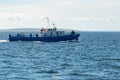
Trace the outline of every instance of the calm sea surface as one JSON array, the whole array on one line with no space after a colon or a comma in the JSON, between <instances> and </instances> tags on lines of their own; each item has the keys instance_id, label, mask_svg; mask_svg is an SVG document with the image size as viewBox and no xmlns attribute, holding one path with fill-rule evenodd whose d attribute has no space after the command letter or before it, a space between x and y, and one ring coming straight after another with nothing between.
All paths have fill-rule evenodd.
<instances>
[{"instance_id":1,"label":"calm sea surface","mask_svg":"<svg viewBox=\"0 0 120 80\"><path fill-rule=\"evenodd\" d=\"M0 80L120 80L120 33L118 32L112 33L114 32L81 32L81 36L79 40L79 42L58 42L52 43L32 42L11 42L5 41L8 37L9 32L0 32Z\"/></svg>"}]
</instances>

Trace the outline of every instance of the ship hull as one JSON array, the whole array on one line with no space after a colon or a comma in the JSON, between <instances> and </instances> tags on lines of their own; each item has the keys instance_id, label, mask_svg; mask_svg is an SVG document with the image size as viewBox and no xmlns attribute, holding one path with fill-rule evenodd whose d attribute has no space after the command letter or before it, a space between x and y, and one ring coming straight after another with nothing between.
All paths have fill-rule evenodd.
<instances>
[{"instance_id":1,"label":"ship hull","mask_svg":"<svg viewBox=\"0 0 120 80\"><path fill-rule=\"evenodd\" d=\"M65 41L78 40L78 39L80 35L81 34L73 34L75 35L71 35L57 36L43 37L27 37L23 36L25 37L22 37L18 36L20 37L14 36L9 36L9 41L35 41L48 42L54 42Z\"/></svg>"}]
</instances>

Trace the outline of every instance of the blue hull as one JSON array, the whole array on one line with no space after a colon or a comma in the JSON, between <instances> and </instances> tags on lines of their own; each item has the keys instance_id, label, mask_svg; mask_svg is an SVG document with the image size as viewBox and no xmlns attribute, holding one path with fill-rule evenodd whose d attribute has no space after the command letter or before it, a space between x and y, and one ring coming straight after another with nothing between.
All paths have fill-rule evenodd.
<instances>
[{"instance_id":1,"label":"blue hull","mask_svg":"<svg viewBox=\"0 0 120 80\"><path fill-rule=\"evenodd\" d=\"M54 42L65 41L78 40L78 39L80 35L81 34L77 34L73 35L70 35L58 36L44 37L22 37L18 36L20 37L14 36L9 36L9 41L36 41L49 42Z\"/></svg>"}]
</instances>

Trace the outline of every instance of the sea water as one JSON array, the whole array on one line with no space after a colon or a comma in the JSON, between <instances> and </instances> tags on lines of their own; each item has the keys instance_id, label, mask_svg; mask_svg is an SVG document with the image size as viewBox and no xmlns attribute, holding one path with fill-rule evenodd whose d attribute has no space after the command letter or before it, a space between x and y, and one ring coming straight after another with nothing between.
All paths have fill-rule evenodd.
<instances>
[{"instance_id":1,"label":"sea water","mask_svg":"<svg viewBox=\"0 0 120 80\"><path fill-rule=\"evenodd\" d=\"M120 80L120 33L118 32L81 32L80 31L81 35L78 42L53 42L49 43L37 42L24 42L20 41L16 42L9 42L8 39L8 34L11 32L0 32L0 80Z\"/></svg>"}]
</instances>

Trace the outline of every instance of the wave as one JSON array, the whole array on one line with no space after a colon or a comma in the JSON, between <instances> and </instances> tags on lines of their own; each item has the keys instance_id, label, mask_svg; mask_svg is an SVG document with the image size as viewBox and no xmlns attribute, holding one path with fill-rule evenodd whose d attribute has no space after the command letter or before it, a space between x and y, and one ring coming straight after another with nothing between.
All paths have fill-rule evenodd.
<instances>
[{"instance_id":1,"label":"wave","mask_svg":"<svg viewBox=\"0 0 120 80\"><path fill-rule=\"evenodd\" d=\"M9 42L9 40L0 40L0 42Z\"/></svg>"}]
</instances>

